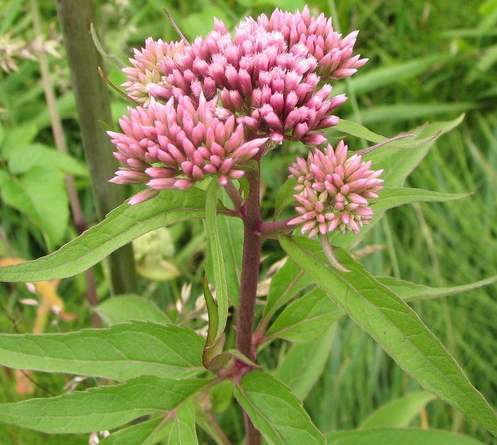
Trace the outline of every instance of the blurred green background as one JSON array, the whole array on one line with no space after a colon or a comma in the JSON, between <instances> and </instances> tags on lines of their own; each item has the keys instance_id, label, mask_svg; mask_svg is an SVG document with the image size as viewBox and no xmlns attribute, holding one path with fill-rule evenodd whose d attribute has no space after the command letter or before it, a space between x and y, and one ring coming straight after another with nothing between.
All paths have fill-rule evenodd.
<instances>
[{"instance_id":1,"label":"blurred green background","mask_svg":"<svg viewBox=\"0 0 497 445\"><path fill-rule=\"evenodd\" d=\"M410 186L449 192L474 192L468 199L446 204L420 204L393 210L356 251L374 274L396 276L427 285L448 286L475 281L497 273L497 0L347 0L308 2L312 10L333 16L335 27L346 33L359 28L358 52L371 60L351 81L338 83L334 89L346 92L350 98L340 114L388 137L429 121L450 119L465 111L464 123L441 139L408 182ZM0 0L0 258L33 258L48 253L76 235L69 221L69 209L62 171L73 173L87 221L96 221L68 72L53 0L38 0L44 35L34 33L29 2L21 0ZM341 322L322 376L304 403L321 430L353 428L379 405L418 387L369 338L348 321ZM118 67L146 37L178 39L163 11L166 7L189 38L209 32L213 17L219 17L232 28L241 17L280 8L292 10L302 7L305 2L260 0L216 1L115 0L97 2L99 41L109 56L106 63L111 81L119 85L124 79ZM472 382L497 407L497 285L453 297L417 304L416 309L467 371ZM200 223L188 222L135 244L141 273L140 292L170 312L179 307L179 317L191 309L200 291L202 252L205 242ZM37 326L48 332L89 327L90 313L84 298L85 284L82 277L61 282L57 291L66 304L62 315L40 310L44 296L31 294L25 286L0 285L0 329L4 332L30 332ZM53 150L54 143L40 77L39 53L47 55L72 160L33 161L31 147ZM26 397L32 391L38 396L61 392L67 379L39 374L26 378L0 368L0 400L11 401ZM491 444L492 439L442 402L433 401L421 417L432 427L465 432ZM85 444L89 437L48 437L1 425L1 444ZM296 151L279 152L265 163L265 202L269 203L287 175L286 170ZM232 409L219 416L228 431L241 438L240 419ZM273 244L267 244L264 268L283 255ZM99 298L107 298L109 291L102 270L96 270ZM110 91L115 119L125 110L126 104ZM271 363L284 345L277 345L263 355ZM352 146L361 147L364 141L350 140ZM159 270L149 265L161 263Z\"/></svg>"}]
</instances>

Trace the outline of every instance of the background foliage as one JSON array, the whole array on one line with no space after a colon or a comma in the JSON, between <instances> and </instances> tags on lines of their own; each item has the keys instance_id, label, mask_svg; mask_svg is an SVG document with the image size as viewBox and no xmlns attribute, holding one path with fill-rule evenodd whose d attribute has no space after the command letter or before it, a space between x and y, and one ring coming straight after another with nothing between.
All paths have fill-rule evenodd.
<instances>
[{"instance_id":1,"label":"background foliage","mask_svg":"<svg viewBox=\"0 0 497 445\"><path fill-rule=\"evenodd\" d=\"M429 120L448 120L465 111L465 122L440 140L408 181L409 186L457 193L474 192L471 198L455 203L411 205L390 211L382 224L375 228L355 251L373 274L394 276L434 286L449 286L476 281L497 272L497 115L496 111L497 1L423 1L351 0L308 2L313 7L335 17L335 25L345 32L360 28L358 48L371 62L354 78L337 86L350 97L342 115L385 135L393 135ZM0 0L0 211L0 262L42 256L74 237L75 231L69 223L69 207L63 179L64 172L74 176L87 221L93 222L95 217L70 85L53 1L39 0L45 36L34 35L29 8L23 0ZM323 352L315 368L323 374L312 391L300 380L297 389L318 428L324 431L357 427L378 406L417 387L366 334L344 319L339 328L314 341ZM106 53L111 82L120 83L119 60L126 60L131 47L140 45L147 36L177 39L162 10L167 7L189 38L207 31L214 15L233 25L242 16L276 8L294 9L304 5L299 1L200 1L182 2L117 0L98 2L99 32ZM154 301L170 317L181 322L200 309L195 300L201 292L203 252L207 247L200 222L188 221L136 241L135 248L141 278L139 294ZM445 299L416 303L416 309L468 372L470 378L494 407L497 403L496 285ZM88 327L92 318L84 297L85 283L80 277L49 285L34 295L24 286L0 285L1 332L56 332ZM62 392L64 385L95 386L95 381L69 382L62 377L36 373L29 376L0 369L0 401L13 401L32 395L48 395ZM56 154L36 59L39 50L48 53L71 158ZM442 403L432 400L411 423L469 433L491 444L491 438ZM264 202L270 203L286 177L286 169L298 149L285 153L281 151L266 161ZM47 439L41 434L0 425L0 434L7 444L42 444ZM234 409L224 410L226 394L219 390L218 410L225 430L241 438L241 423ZM268 242L263 273L272 276L266 265L285 254ZM274 343L261 356L270 366L276 354L284 354L285 343ZM103 270L97 269L99 299L103 300L109 293ZM73 438L50 436L50 443L87 443L88 437ZM113 116L119 116L127 104L113 94ZM241 228L224 218L218 224L233 224L228 233L236 240ZM286 360L305 360L305 350L294 349ZM260 286L261 301L267 293L267 286ZM34 148L45 155L33 157ZM359 147L366 141L349 141ZM237 280L228 278L228 287Z\"/></svg>"}]
</instances>

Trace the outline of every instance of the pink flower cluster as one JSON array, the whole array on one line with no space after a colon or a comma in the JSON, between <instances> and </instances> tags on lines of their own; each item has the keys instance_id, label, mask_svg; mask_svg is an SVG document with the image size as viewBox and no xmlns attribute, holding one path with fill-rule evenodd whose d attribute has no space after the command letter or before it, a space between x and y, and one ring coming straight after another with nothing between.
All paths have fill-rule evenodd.
<instances>
[{"instance_id":1,"label":"pink flower cluster","mask_svg":"<svg viewBox=\"0 0 497 445\"><path fill-rule=\"evenodd\" d=\"M326 141L322 131L337 124L339 119L333 112L347 99L345 95L332 96L331 80L350 76L368 60L352 53L358 32L343 37L332 28L331 20L322 15L314 18L307 7L301 11L290 13L277 10L269 17L246 18L230 33L221 21L215 20L213 30L205 37L199 37L191 43L147 39L144 48L135 51L130 66L123 70L128 79L123 85L129 97L140 105L120 120L121 132L109 132L116 149L115 156L121 164L112 183L145 183L148 189L132 198L131 203L141 202L163 188L186 188L208 175L216 175L222 185L244 175L244 165L251 160L260 158L267 150L267 142L280 143L286 140L297 140L310 145L318 145Z\"/></svg>"},{"instance_id":2,"label":"pink flower cluster","mask_svg":"<svg viewBox=\"0 0 497 445\"><path fill-rule=\"evenodd\" d=\"M373 218L373 211L369 205L369 200L379 197L377 193L383 188L383 180L378 178L384 170L371 171L371 161L363 161L362 156L357 154L347 157L348 149L344 142L340 141L335 149L329 144L325 153L317 148L305 159L299 157L289 169L291 176L297 179L295 199L298 203L296 210L300 215L290 221L289 225L302 225L302 233L313 237L319 234L324 234L338 230L344 231L349 230L358 233L363 225L368 223Z\"/></svg>"},{"instance_id":3,"label":"pink flower cluster","mask_svg":"<svg viewBox=\"0 0 497 445\"><path fill-rule=\"evenodd\" d=\"M141 107L129 110L129 115L121 118L120 123L123 133L108 132L117 150L114 154L122 166L111 181L118 184L144 183L154 191L170 188L186 189L196 181L202 180L206 175L217 175L221 184L226 184L229 179L239 179L244 173L239 167L255 156L268 138L258 138L245 141L243 124L236 124L234 116L225 110L216 108L215 99L207 102L202 95L197 106L188 96L183 96L178 99L171 98L166 104L154 103L145 108ZM135 203L153 196L153 192L147 191L136 196L131 202Z\"/></svg>"}]
</instances>

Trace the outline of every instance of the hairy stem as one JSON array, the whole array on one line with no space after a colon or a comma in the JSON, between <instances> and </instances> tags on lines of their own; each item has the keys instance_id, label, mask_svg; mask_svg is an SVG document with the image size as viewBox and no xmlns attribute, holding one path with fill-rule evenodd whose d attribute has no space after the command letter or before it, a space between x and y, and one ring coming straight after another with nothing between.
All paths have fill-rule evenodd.
<instances>
[{"instance_id":1,"label":"hairy stem","mask_svg":"<svg viewBox=\"0 0 497 445\"><path fill-rule=\"evenodd\" d=\"M252 343L252 335L255 312L257 286L258 282L261 252L262 235L260 230L261 222L260 197L260 163L257 169L247 171L246 175L249 185L249 192L243 208L244 232L244 239L242 265L240 293L240 303L237 322L237 348L245 355L255 361L255 350ZM247 440L247 445L258 445L262 442L260 434L254 427L246 413L243 414Z\"/></svg>"},{"instance_id":2,"label":"hairy stem","mask_svg":"<svg viewBox=\"0 0 497 445\"><path fill-rule=\"evenodd\" d=\"M112 155L112 147L102 125L111 125L112 119L108 94L105 85L98 73L98 68L103 66L101 58L92 40L90 33L91 24L95 21L93 0L57 0L57 7L71 72L79 117L83 145L91 173L92 185L98 214L101 219L111 210L126 199L125 187L116 187L108 182L117 167ZM113 253L109 258L110 280L113 293L129 293L135 291L136 279L132 250L130 244Z\"/></svg>"}]
</instances>

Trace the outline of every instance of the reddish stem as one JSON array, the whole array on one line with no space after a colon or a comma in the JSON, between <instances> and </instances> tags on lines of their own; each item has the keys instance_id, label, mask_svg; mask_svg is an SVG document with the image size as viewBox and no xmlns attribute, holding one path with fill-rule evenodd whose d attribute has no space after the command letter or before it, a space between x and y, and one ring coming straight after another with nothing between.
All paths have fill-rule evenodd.
<instances>
[{"instance_id":1,"label":"reddish stem","mask_svg":"<svg viewBox=\"0 0 497 445\"><path fill-rule=\"evenodd\" d=\"M268 237L277 234L291 231L294 227L287 224L292 219L291 219L268 222L262 222L260 226L260 230L263 236L264 237Z\"/></svg>"},{"instance_id":2,"label":"reddish stem","mask_svg":"<svg viewBox=\"0 0 497 445\"><path fill-rule=\"evenodd\" d=\"M249 186L249 192L242 211L244 223L244 238L240 294L240 304L237 322L237 348L245 355L255 361L255 352L252 341L252 335L255 312L257 286L259 277L262 238L261 229L260 190L260 164L258 163L257 169L247 171L246 176ZM247 439L247 445L258 445L262 442L260 434L254 427L246 413L244 413L244 421Z\"/></svg>"}]
</instances>

